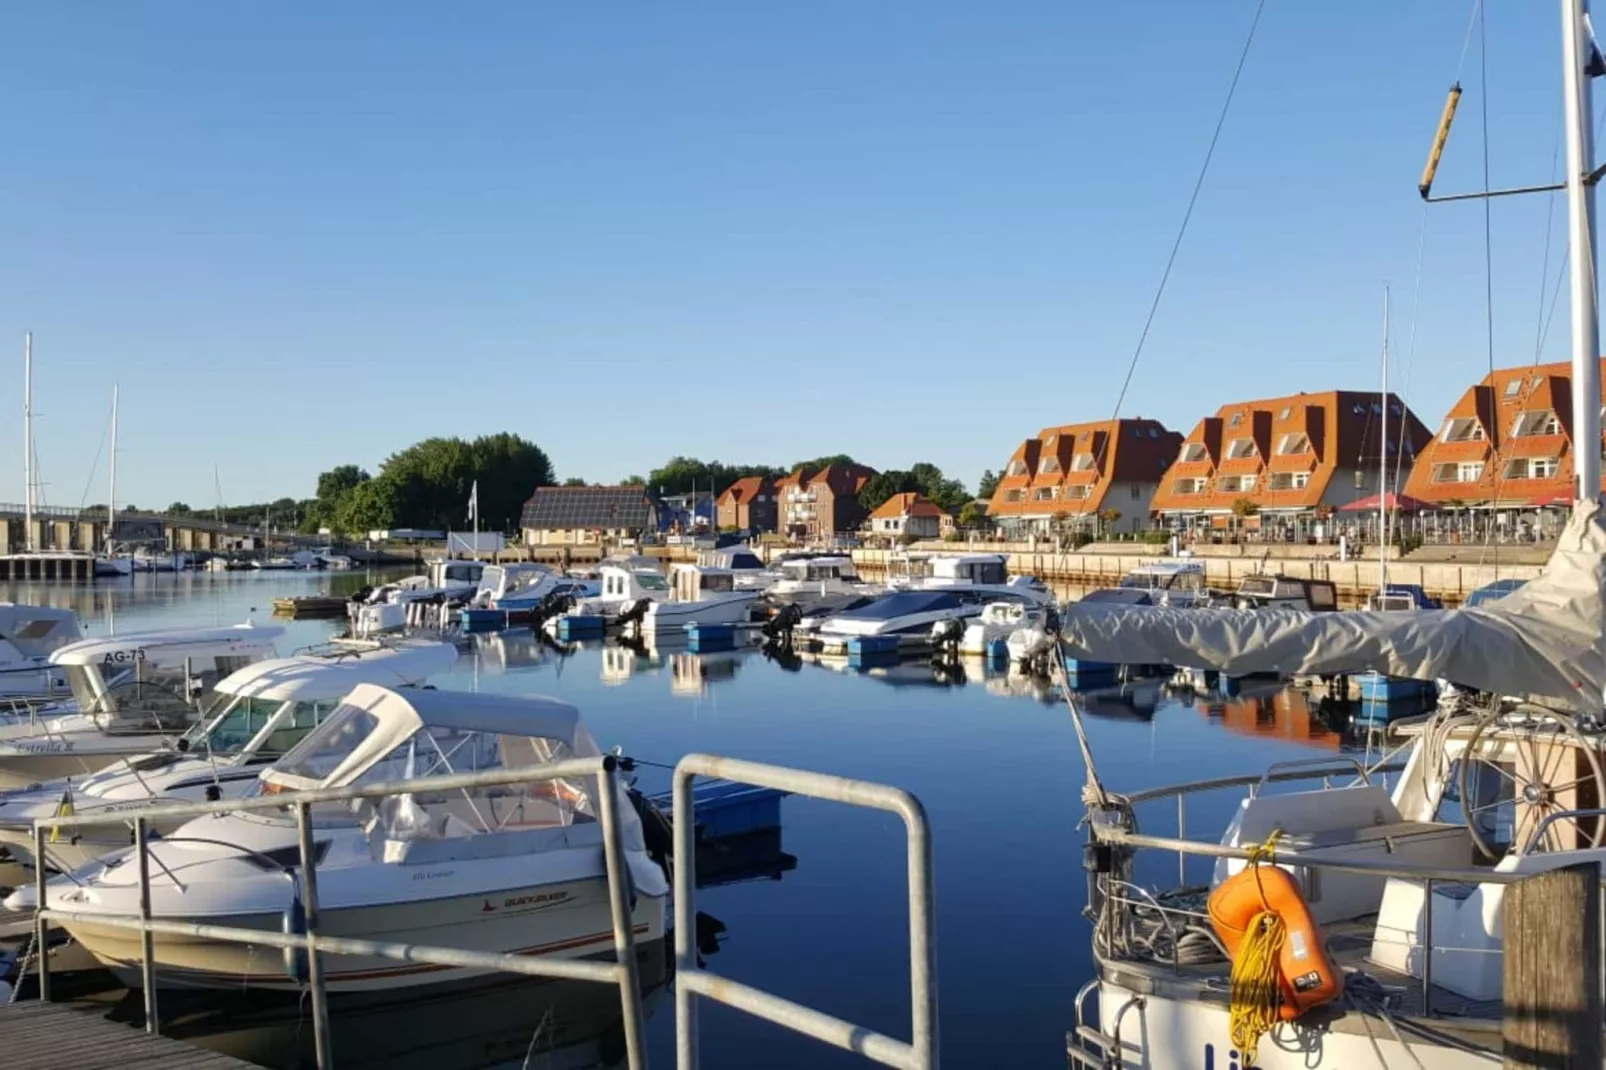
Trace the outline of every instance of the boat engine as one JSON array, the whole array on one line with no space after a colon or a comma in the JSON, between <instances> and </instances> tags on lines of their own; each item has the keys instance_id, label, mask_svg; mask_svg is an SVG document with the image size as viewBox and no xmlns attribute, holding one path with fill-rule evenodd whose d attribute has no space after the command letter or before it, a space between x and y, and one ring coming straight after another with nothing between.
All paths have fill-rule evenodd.
<instances>
[{"instance_id":1,"label":"boat engine","mask_svg":"<svg viewBox=\"0 0 1606 1070\"><path fill-rule=\"evenodd\" d=\"M764 623L761 630L763 635L772 643L788 648L792 645L793 633L803 617L803 611L797 603L786 603L778 608L769 620Z\"/></svg>"},{"instance_id":2,"label":"boat engine","mask_svg":"<svg viewBox=\"0 0 1606 1070\"><path fill-rule=\"evenodd\" d=\"M569 593L552 592L546 595L541 602L532 612L531 627L538 627L547 620L565 613L574 606L576 601L573 595Z\"/></svg>"},{"instance_id":3,"label":"boat engine","mask_svg":"<svg viewBox=\"0 0 1606 1070\"><path fill-rule=\"evenodd\" d=\"M642 620L652 603L651 599L642 598L638 600L628 608L622 611L614 620L617 625L624 626Z\"/></svg>"},{"instance_id":4,"label":"boat engine","mask_svg":"<svg viewBox=\"0 0 1606 1070\"><path fill-rule=\"evenodd\" d=\"M966 622L958 617L933 624L931 636L934 649L934 653L951 657L957 655L960 642L966 627Z\"/></svg>"}]
</instances>

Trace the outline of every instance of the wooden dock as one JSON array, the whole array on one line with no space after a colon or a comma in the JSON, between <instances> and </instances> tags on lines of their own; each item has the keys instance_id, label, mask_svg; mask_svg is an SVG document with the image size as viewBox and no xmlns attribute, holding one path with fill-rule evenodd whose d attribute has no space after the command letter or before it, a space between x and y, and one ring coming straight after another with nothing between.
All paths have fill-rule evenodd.
<instances>
[{"instance_id":1,"label":"wooden dock","mask_svg":"<svg viewBox=\"0 0 1606 1070\"><path fill-rule=\"evenodd\" d=\"M106 1020L99 1009L28 1000L0 1007L0 1048L5 1066L26 1070L247 1070L252 1064L164 1037L147 1035L140 1028Z\"/></svg>"}]
</instances>

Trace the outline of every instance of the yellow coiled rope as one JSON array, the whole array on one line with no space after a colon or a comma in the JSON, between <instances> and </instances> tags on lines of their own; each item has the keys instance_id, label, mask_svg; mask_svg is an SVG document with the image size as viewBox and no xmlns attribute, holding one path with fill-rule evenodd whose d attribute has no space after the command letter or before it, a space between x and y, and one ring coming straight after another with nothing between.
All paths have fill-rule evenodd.
<instances>
[{"instance_id":1,"label":"yellow coiled rope","mask_svg":"<svg viewBox=\"0 0 1606 1070\"><path fill-rule=\"evenodd\" d=\"M1276 912L1268 909L1254 915L1231 965L1229 997L1230 1037L1239 1054L1242 1067L1254 1065L1260 1038L1280 1022L1281 991L1279 969L1279 957L1286 935L1284 923ZM1251 849L1248 864L1256 869L1264 861L1271 861L1280 830L1274 830L1263 844Z\"/></svg>"}]
</instances>

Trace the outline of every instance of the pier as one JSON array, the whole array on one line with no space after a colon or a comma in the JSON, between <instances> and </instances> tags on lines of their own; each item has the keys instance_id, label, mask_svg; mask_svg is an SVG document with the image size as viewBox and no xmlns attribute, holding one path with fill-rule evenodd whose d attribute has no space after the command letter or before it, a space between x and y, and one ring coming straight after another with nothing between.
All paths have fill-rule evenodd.
<instances>
[{"instance_id":1,"label":"pier","mask_svg":"<svg viewBox=\"0 0 1606 1070\"><path fill-rule=\"evenodd\" d=\"M0 1028L6 1065L40 1070L245 1070L252 1064L106 1019L100 1008L28 1000L0 1007Z\"/></svg>"}]
</instances>

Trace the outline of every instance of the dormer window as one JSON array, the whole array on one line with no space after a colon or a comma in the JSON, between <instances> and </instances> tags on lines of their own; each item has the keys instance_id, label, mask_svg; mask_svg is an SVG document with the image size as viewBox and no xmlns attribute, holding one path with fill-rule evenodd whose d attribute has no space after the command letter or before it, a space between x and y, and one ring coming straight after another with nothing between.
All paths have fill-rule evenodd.
<instances>
[{"instance_id":1,"label":"dormer window","mask_svg":"<svg viewBox=\"0 0 1606 1070\"><path fill-rule=\"evenodd\" d=\"M1310 443L1307 435L1301 432L1292 432L1282 436L1276 450L1277 455L1296 455L1310 452Z\"/></svg>"},{"instance_id":2,"label":"dormer window","mask_svg":"<svg viewBox=\"0 0 1606 1070\"><path fill-rule=\"evenodd\" d=\"M1256 455L1253 439L1248 438L1239 438L1231 441L1228 446L1226 455L1229 460L1248 458Z\"/></svg>"},{"instance_id":3,"label":"dormer window","mask_svg":"<svg viewBox=\"0 0 1606 1070\"><path fill-rule=\"evenodd\" d=\"M1522 380L1519 378L1513 378L1507 385L1503 396L1508 399L1515 398L1520 392L1522 385Z\"/></svg>"},{"instance_id":4,"label":"dormer window","mask_svg":"<svg viewBox=\"0 0 1606 1070\"><path fill-rule=\"evenodd\" d=\"M1228 425L1229 428L1236 428L1241 424L1243 415L1242 413L1235 413L1231 418Z\"/></svg>"},{"instance_id":5,"label":"dormer window","mask_svg":"<svg viewBox=\"0 0 1606 1070\"><path fill-rule=\"evenodd\" d=\"M1184 445L1179 458L1181 462L1197 462L1205 459L1206 451L1204 444L1195 442Z\"/></svg>"},{"instance_id":6,"label":"dormer window","mask_svg":"<svg viewBox=\"0 0 1606 1070\"><path fill-rule=\"evenodd\" d=\"M1482 441L1485 437L1483 426L1474 418L1452 418L1446 422L1440 441L1449 442Z\"/></svg>"},{"instance_id":7,"label":"dormer window","mask_svg":"<svg viewBox=\"0 0 1606 1070\"><path fill-rule=\"evenodd\" d=\"M1286 406L1281 411L1279 418L1281 420L1287 420L1290 416L1292 411L1291 406Z\"/></svg>"},{"instance_id":8,"label":"dormer window","mask_svg":"<svg viewBox=\"0 0 1606 1070\"><path fill-rule=\"evenodd\" d=\"M1073 458L1072 467L1072 471L1079 472L1090 470L1093 466L1094 459L1092 453L1085 452L1079 453Z\"/></svg>"},{"instance_id":9,"label":"dormer window","mask_svg":"<svg viewBox=\"0 0 1606 1070\"><path fill-rule=\"evenodd\" d=\"M1039 474L1054 474L1060 472L1060 466L1058 460L1053 457L1049 457L1040 464L1039 469Z\"/></svg>"},{"instance_id":10,"label":"dormer window","mask_svg":"<svg viewBox=\"0 0 1606 1070\"><path fill-rule=\"evenodd\" d=\"M1007 469L1007 475L1012 476L1021 476L1026 474L1027 468L1024 460L1018 458L1011 461Z\"/></svg>"},{"instance_id":11,"label":"dormer window","mask_svg":"<svg viewBox=\"0 0 1606 1070\"><path fill-rule=\"evenodd\" d=\"M1521 412L1514 422L1512 428L1512 437L1522 437L1540 435L1554 435L1560 432L1559 419L1553 411L1547 410Z\"/></svg>"}]
</instances>

